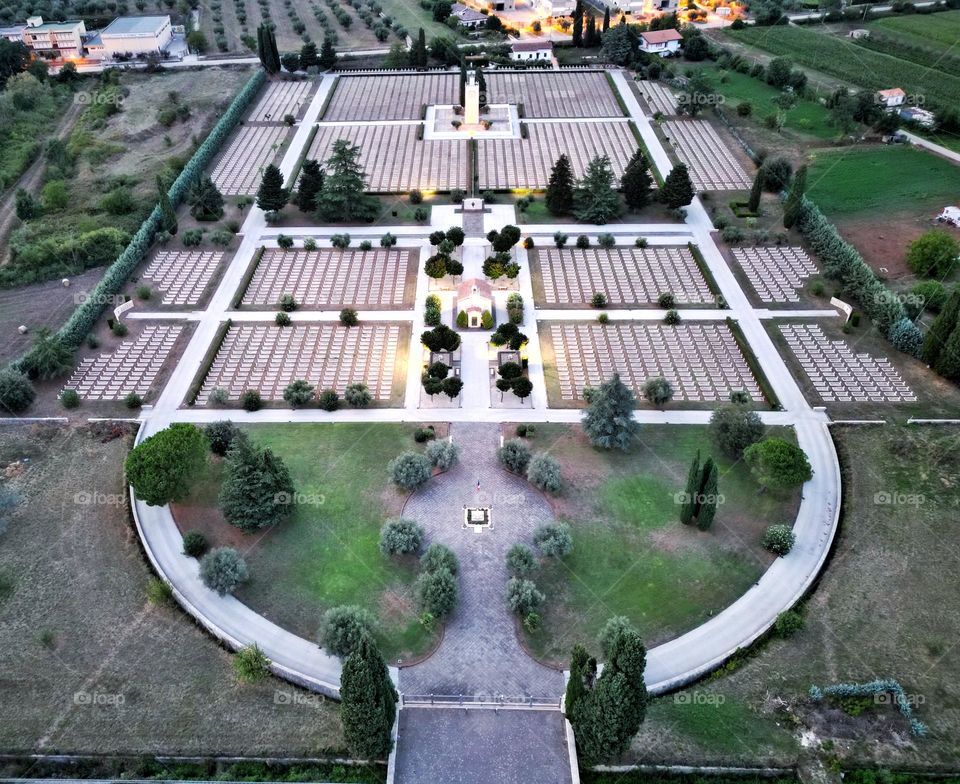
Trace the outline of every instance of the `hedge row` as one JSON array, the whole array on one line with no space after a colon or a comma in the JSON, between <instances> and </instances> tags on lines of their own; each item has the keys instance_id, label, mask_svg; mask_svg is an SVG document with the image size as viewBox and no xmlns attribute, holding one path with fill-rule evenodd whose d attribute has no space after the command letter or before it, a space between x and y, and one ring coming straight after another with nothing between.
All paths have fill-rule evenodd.
<instances>
[{"instance_id":1,"label":"hedge row","mask_svg":"<svg viewBox=\"0 0 960 784\"><path fill-rule=\"evenodd\" d=\"M146 257L161 223L161 211L158 203L120 255L107 270L86 301L77 307L58 334L69 348L77 348L90 332L101 314L105 303L113 300L138 264ZM183 201L190 185L204 171L243 116L250 103L260 90L266 77L265 72L259 69L246 83L171 186L168 193L174 208ZM26 357L16 363L23 368Z\"/></svg>"}]
</instances>

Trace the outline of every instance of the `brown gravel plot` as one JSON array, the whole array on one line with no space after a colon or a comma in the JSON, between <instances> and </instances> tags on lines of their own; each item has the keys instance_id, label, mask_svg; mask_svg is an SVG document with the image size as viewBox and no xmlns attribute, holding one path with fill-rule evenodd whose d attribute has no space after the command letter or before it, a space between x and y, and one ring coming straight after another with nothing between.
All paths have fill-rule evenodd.
<instances>
[{"instance_id":1,"label":"brown gravel plot","mask_svg":"<svg viewBox=\"0 0 960 784\"><path fill-rule=\"evenodd\" d=\"M478 141L477 165L480 189L547 188L552 167L561 153L568 154L575 178L582 176L589 162L598 155L608 155L615 175L618 179L637 147L637 142L627 122L612 121L601 123L528 123L529 139Z\"/></svg>"},{"instance_id":2,"label":"brown gravel plot","mask_svg":"<svg viewBox=\"0 0 960 784\"><path fill-rule=\"evenodd\" d=\"M10 425L0 428L0 466L29 456L25 472L3 484L20 499L0 540L0 573L14 585L0 601L0 647L5 652L0 683L0 746L7 752L71 753L308 755L343 747L337 705L296 692L307 701L276 700L277 693L294 694L294 688L274 679L242 686L235 679L230 656L180 610L148 604L145 592L150 573L129 519L122 465L133 440L129 436L106 441L85 427L72 429ZM76 694L121 696L110 704L83 704Z\"/></svg>"},{"instance_id":3,"label":"brown gravel plot","mask_svg":"<svg viewBox=\"0 0 960 784\"><path fill-rule=\"evenodd\" d=\"M334 141L343 137L361 148L360 163L368 175L368 190L379 193L407 192L413 189L428 190L448 190L468 187L468 142L451 140L423 141L416 138L418 125L360 126L334 126L321 124L308 153L309 158L323 161L328 158Z\"/></svg>"},{"instance_id":4,"label":"brown gravel plot","mask_svg":"<svg viewBox=\"0 0 960 784\"><path fill-rule=\"evenodd\" d=\"M354 76L340 77L333 97L323 117L324 121L416 120L420 119L423 105L451 105L459 103L459 83L457 74L438 73L421 75Z\"/></svg>"},{"instance_id":5,"label":"brown gravel plot","mask_svg":"<svg viewBox=\"0 0 960 784\"><path fill-rule=\"evenodd\" d=\"M365 382L375 400L388 400L392 394L401 329L397 324L363 324L350 328L337 324L298 324L288 327L246 323L230 327L205 380L196 404L204 406L213 388L225 388L230 399L237 400L247 389L256 389L265 400L281 401L284 388L295 380L306 380L318 389L335 389L341 396L350 383Z\"/></svg>"},{"instance_id":6,"label":"brown gravel plot","mask_svg":"<svg viewBox=\"0 0 960 784\"><path fill-rule=\"evenodd\" d=\"M214 182L224 195L247 195L255 193L259 185L263 169L276 160L286 136L291 129L282 125L249 125L241 127L214 167L211 176Z\"/></svg>"},{"instance_id":7,"label":"brown gravel plot","mask_svg":"<svg viewBox=\"0 0 960 784\"><path fill-rule=\"evenodd\" d=\"M403 249L395 250L348 251L325 249L315 251L266 249L241 304L253 306L275 305L283 294L292 294L299 306L307 309L332 307L379 308L411 307L414 287L406 285L412 273L413 251Z\"/></svg>"},{"instance_id":8,"label":"brown gravel plot","mask_svg":"<svg viewBox=\"0 0 960 784\"><path fill-rule=\"evenodd\" d=\"M312 80L305 80L271 82L264 91L259 101L252 111L247 119L251 122L281 122L287 114L297 117L308 101L308 96L314 83Z\"/></svg>"},{"instance_id":9,"label":"brown gravel plot","mask_svg":"<svg viewBox=\"0 0 960 784\"><path fill-rule=\"evenodd\" d=\"M619 105L605 74L601 72L506 72L508 73L486 73L489 103L523 104L526 117L537 118L580 117L620 117L624 114Z\"/></svg>"},{"instance_id":10,"label":"brown gravel plot","mask_svg":"<svg viewBox=\"0 0 960 784\"><path fill-rule=\"evenodd\" d=\"M662 247L645 249L622 247L610 249L546 248L536 252L536 262L542 277L543 294L542 301L547 305L587 305L595 292L603 292L612 307L656 303L660 294L670 292L680 304L712 304L714 298L690 250L685 247Z\"/></svg>"},{"instance_id":11,"label":"brown gravel plot","mask_svg":"<svg viewBox=\"0 0 960 784\"><path fill-rule=\"evenodd\" d=\"M574 323L555 323L542 333L550 345L555 361L561 398L566 401L581 400L585 386L598 386L616 373L641 398L643 384L651 378L663 376L672 384L676 401L725 401L733 390L746 389L754 401L762 403L763 397L731 330L724 324L708 323L671 326L643 323L623 323L604 325L578 322Z\"/></svg>"}]
</instances>

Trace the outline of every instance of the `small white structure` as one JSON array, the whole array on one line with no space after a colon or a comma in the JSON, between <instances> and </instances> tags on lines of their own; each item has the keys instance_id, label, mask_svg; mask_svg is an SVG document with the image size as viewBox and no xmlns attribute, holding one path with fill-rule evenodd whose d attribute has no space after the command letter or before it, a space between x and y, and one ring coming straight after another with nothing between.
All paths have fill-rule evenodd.
<instances>
[{"instance_id":1,"label":"small white structure","mask_svg":"<svg viewBox=\"0 0 960 784\"><path fill-rule=\"evenodd\" d=\"M640 36L639 49L645 53L658 55L662 57L671 57L679 51L683 38L677 30L671 29L641 32Z\"/></svg>"},{"instance_id":2,"label":"small white structure","mask_svg":"<svg viewBox=\"0 0 960 784\"><path fill-rule=\"evenodd\" d=\"M452 3L451 16L456 18L459 24L469 29L477 29L485 26L489 17L461 3Z\"/></svg>"},{"instance_id":3,"label":"small white structure","mask_svg":"<svg viewBox=\"0 0 960 784\"><path fill-rule=\"evenodd\" d=\"M903 105L906 98L906 92L900 87L877 91L876 96L876 100L879 105L888 110L896 109Z\"/></svg>"},{"instance_id":4,"label":"small white structure","mask_svg":"<svg viewBox=\"0 0 960 784\"><path fill-rule=\"evenodd\" d=\"M493 307L492 290L490 284L483 280L475 278L464 280L457 289L456 313L465 312L467 317L467 324L469 328L480 328L482 324L482 317L484 312L493 314Z\"/></svg>"},{"instance_id":5,"label":"small white structure","mask_svg":"<svg viewBox=\"0 0 960 784\"><path fill-rule=\"evenodd\" d=\"M956 227L960 228L960 207L954 206L948 206L937 216L937 220L941 222L945 222Z\"/></svg>"},{"instance_id":6,"label":"small white structure","mask_svg":"<svg viewBox=\"0 0 960 784\"><path fill-rule=\"evenodd\" d=\"M468 126L476 126L479 122L480 87L476 80L475 72L471 71L465 88L464 123Z\"/></svg>"},{"instance_id":7,"label":"small white structure","mask_svg":"<svg viewBox=\"0 0 960 784\"><path fill-rule=\"evenodd\" d=\"M869 37L870 31L866 29L861 28L852 30L848 33L848 37L852 39L860 39Z\"/></svg>"},{"instance_id":8,"label":"small white structure","mask_svg":"<svg viewBox=\"0 0 960 784\"><path fill-rule=\"evenodd\" d=\"M936 118L933 112L917 107L905 107L900 109L899 114L902 120L915 123L920 126L925 128L932 129L936 127Z\"/></svg>"},{"instance_id":9,"label":"small white structure","mask_svg":"<svg viewBox=\"0 0 960 784\"><path fill-rule=\"evenodd\" d=\"M574 0L534 0L533 4L535 9L547 17L555 17L570 16L574 13L576 4Z\"/></svg>"},{"instance_id":10,"label":"small white structure","mask_svg":"<svg viewBox=\"0 0 960 784\"><path fill-rule=\"evenodd\" d=\"M166 50L172 40L173 32L170 16L143 16L141 17L118 17L98 34L87 40L86 46L91 55L100 59L109 60L119 56L130 55L159 54Z\"/></svg>"},{"instance_id":11,"label":"small white structure","mask_svg":"<svg viewBox=\"0 0 960 784\"><path fill-rule=\"evenodd\" d=\"M528 41L518 41L511 44L511 49L510 58L515 61L551 60L553 54L552 43L548 40L532 40Z\"/></svg>"}]
</instances>

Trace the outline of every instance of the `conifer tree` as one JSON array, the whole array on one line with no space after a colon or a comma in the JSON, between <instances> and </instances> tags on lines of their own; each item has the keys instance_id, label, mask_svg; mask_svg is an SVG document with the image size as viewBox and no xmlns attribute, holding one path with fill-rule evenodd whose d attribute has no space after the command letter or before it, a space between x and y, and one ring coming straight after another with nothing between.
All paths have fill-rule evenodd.
<instances>
[{"instance_id":1,"label":"conifer tree","mask_svg":"<svg viewBox=\"0 0 960 784\"><path fill-rule=\"evenodd\" d=\"M700 530L708 530L712 525L716 511L718 495L718 472L716 464L711 457L708 457L701 473L701 477L696 515L697 525Z\"/></svg>"},{"instance_id":2,"label":"conifer tree","mask_svg":"<svg viewBox=\"0 0 960 784\"><path fill-rule=\"evenodd\" d=\"M319 64L323 69L328 70L332 69L336 65L337 59L337 55L332 37L328 35L324 37L319 57Z\"/></svg>"},{"instance_id":3,"label":"conifer tree","mask_svg":"<svg viewBox=\"0 0 960 784\"><path fill-rule=\"evenodd\" d=\"M267 448L262 449L255 446L246 438L235 438L225 461L224 476L219 496L219 504L227 522L249 533L265 527L276 525L290 516L295 488L288 470L280 458Z\"/></svg>"},{"instance_id":4,"label":"conifer tree","mask_svg":"<svg viewBox=\"0 0 960 784\"><path fill-rule=\"evenodd\" d=\"M311 41L307 41L302 47L299 55L300 61L300 67L304 70L311 67L317 67L320 63L316 44Z\"/></svg>"},{"instance_id":5,"label":"conifer tree","mask_svg":"<svg viewBox=\"0 0 960 784\"><path fill-rule=\"evenodd\" d=\"M691 524L697 512L697 494L699 490L701 474L700 461L700 452L698 450L692 462L689 470L682 502L680 514L680 519L683 524Z\"/></svg>"},{"instance_id":6,"label":"conifer tree","mask_svg":"<svg viewBox=\"0 0 960 784\"><path fill-rule=\"evenodd\" d=\"M318 161L311 159L306 159L303 163L298 181L298 189L292 201L298 207L305 212L311 212L316 209L316 197L323 185L324 175Z\"/></svg>"},{"instance_id":7,"label":"conifer tree","mask_svg":"<svg viewBox=\"0 0 960 784\"><path fill-rule=\"evenodd\" d=\"M574 179L569 159L566 154L561 154L552 168L545 197L545 202L548 209L554 215L568 215L573 208L573 195Z\"/></svg>"},{"instance_id":8,"label":"conifer tree","mask_svg":"<svg viewBox=\"0 0 960 784\"><path fill-rule=\"evenodd\" d=\"M666 177L661 194L662 201L673 210L690 204L694 196L694 189L685 163L678 163Z\"/></svg>"},{"instance_id":9,"label":"conifer tree","mask_svg":"<svg viewBox=\"0 0 960 784\"><path fill-rule=\"evenodd\" d=\"M639 425L633 417L633 412L636 407L636 399L632 391L622 383L617 373L610 380L597 387L588 388L585 394L587 407L583 420L583 429L593 445L607 449L618 448L622 450L628 449L639 430Z\"/></svg>"},{"instance_id":10,"label":"conifer tree","mask_svg":"<svg viewBox=\"0 0 960 784\"><path fill-rule=\"evenodd\" d=\"M565 694L564 706L565 714L568 720L572 719L578 703L588 693L587 686L587 676L590 659L588 652L582 645L576 644L572 650L570 670L570 675Z\"/></svg>"},{"instance_id":11,"label":"conifer tree","mask_svg":"<svg viewBox=\"0 0 960 784\"><path fill-rule=\"evenodd\" d=\"M172 235L176 234L178 230L178 223L175 211L170 200L168 192L164 186L161 177L158 175L156 179L159 197L159 203L161 211L161 230L168 232Z\"/></svg>"},{"instance_id":12,"label":"conifer tree","mask_svg":"<svg viewBox=\"0 0 960 784\"><path fill-rule=\"evenodd\" d=\"M628 163L621 179L621 188L626 203L629 208L635 210L641 209L649 203L653 184L653 180L649 172L649 164L642 150L638 148Z\"/></svg>"},{"instance_id":13,"label":"conifer tree","mask_svg":"<svg viewBox=\"0 0 960 784\"><path fill-rule=\"evenodd\" d=\"M936 368L939 356L944 349L950 337L956 330L960 316L960 287L954 289L940 313L934 321L927 333L924 340L922 358L930 366Z\"/></svg>"},{"instance_id":14,"label":"conifer tree","mask_svg":"<svg viewBox=\"0 0 960 784\"><path fill-rule=\"evenodd\" d=\"M606 32L610 26L610 10L607 6L605 9L602 26L602 32Z\"/></svg>"},{"instance_id":15,"label":"conifer tree","mask_svg":"<svg viewBox=\"0 0 960 784\"><path fill-rule=\"evenodd\" d=\"M763 182L764 174L762 168L757 170L752 185L747 205L749 211L754 213L758 211L763 190Z\"/></svg>"},{"instance_id":16,"label":"conifer tree","mask_svg":"<svg viewBox=\"0 0 960 784\"><path fill-rule=\"evenodd\" d=\"M792 227L798 219L802 208L804 195L806 190L807 170L806 165L802 165L795 174L784 206L783 223L784 227L788 229Z\"/></svg>"},{"instance_id":17,"label":"conifer tree","mask_svg":"<svg viewBox=\"0 0 960 784\"><path fill-rule=\"evenodd\" d=\"M343 666L340 692L341 700L340 715L346 742L355 756L362 759L385 759L392 749L391 733L396 714L397 695L389 676L388 670L377 647L368 635L364 635L356 649L346 660Z\"/></svg>"},{"instance_id":18,"label":"conifer tree","mask_svg":"<svg viewBox=\"0 0 960 784\"><path fill-rule=\"evenodd\" d=\"M583 26L584 22L583 17L584 12L581 0L577 0L573 15L572 34L572 46L581 48L584 44L583 37Z\"/></svg>"},{"instance_id":19,"label":"conifer tree","mask_svg":"<svg viewBox=\"0 0 960 784\"><path fill-rule=\"evenodd\" d=\"M366 175L359 162L361 150L359 146L351 145L347 139L338 139L333 145L330 158L325 163L326 174L316 201L320 219L342 221L371 220L377 216L379 203L375 197L366 193Z\"/></svg>"},{"instance_id":20,"label":"conifer tree","mask_svg":"<svg viewBox=\"0 0 960 784\"><path fill-rule=\"evenodd\" d=\"M281 210L286 205L289 198L288 192L284 187L283 177L279 169L275 165L271 164L265 168L256 198L258 207L266 212L275 212Z\"/></svg>"},{"instance_id":21,"label":"conifer tree","mask_svg":"<svg viewBox=\"0 0 960 784\"><path fill-rule=\"evenodd\" d=\"M939 353L935 367L936 371L945 378L955 381L960 380L960 323L954 329L943 348Z\"/></svg>"},{"instance_id":22,"label":"conifer tree","mask_svg":"<svg viewBox=\"0 0 960 784\"><path fill-rule=\"evenodd\" d=\"M597 45L596 19L592 13L588 16L586 24L585 41L585 47L593 47Z\"/></svg>"},{"instance_id":23,"label":"conifer tree","mask_svg":"<svg viewBox=\"0 0 960 784\"><path fill-rule=\"evenodd\" d=\"M622 209L619 195L614 187L614 176L608 156L604 155L595 158L589 163L583 177L579 180L574 191L574 215L579 220L594 224L603 224L621 215Z\"/></svg>"}]
</instances>

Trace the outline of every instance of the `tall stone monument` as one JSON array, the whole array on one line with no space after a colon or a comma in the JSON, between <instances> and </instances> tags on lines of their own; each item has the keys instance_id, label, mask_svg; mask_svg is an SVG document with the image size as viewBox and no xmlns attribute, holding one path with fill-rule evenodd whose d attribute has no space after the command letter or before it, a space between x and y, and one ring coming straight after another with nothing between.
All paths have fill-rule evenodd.
<instances>
[{"instance_id":1,"label":"tall stone monument","mask_svg":"<svg viewBox=\"0 0 960 784\"><path fill-rule=\"evenodd\" d=\"M468 76L468 80L465 89L464 124L469 127L479 124L480 87L476 80L476 71L471 71Z\"/></svg>"}]
</instances>

